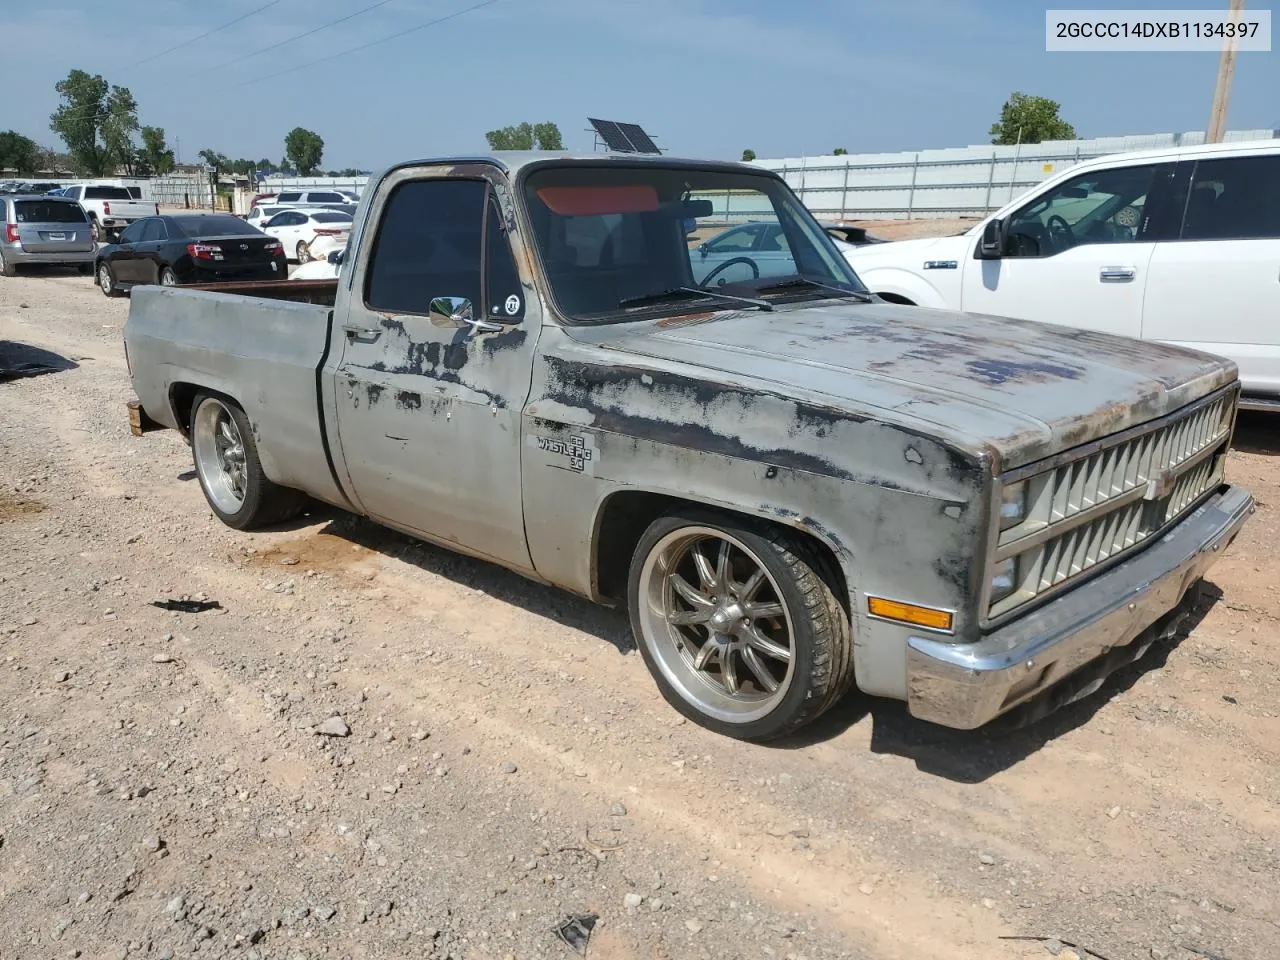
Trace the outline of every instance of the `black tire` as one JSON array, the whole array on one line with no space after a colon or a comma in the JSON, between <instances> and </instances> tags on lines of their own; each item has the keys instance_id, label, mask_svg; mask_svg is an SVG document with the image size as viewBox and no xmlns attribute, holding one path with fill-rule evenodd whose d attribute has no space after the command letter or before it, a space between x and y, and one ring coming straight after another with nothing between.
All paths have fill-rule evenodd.
<instances>
[{"instance_id":1,"label":"black tire","mask_svg":"<svg viewBox=\"0 0 1280 960\"><path fill-rule=\"evenodd\" d=\"M795 732L831 708L854 685L853 641L849 615L839 596L835 572L813 543L786 531L706 510L690 508L654 521L641 537L633 553L628 580L628 606L635 642L664 699L690 720L715 732L742 740L767 741ZM684 528L713 529L747 547L777 586L776 593L790 615L790 640L793 664L788 686L766 715L744 721L727 721L703 711L670 682L650 644L664 642L646 634L642 605L652 597L644 583L646 562L652 552Z\"/></svg>"},{"instance_id":2,"label":"black tire","mask_svg":"<svg viewBox=\"0 0 1280 960\"><path fill-rule=\"evenodd\" d=\"M0 276L11 278L17 276L17 269L16 265L12 264L5 260L2 253L0 253Z\"/></svg>"},{"instance_id":3,"label":"black tire","mask_svg":"<svg viewBox=\"0 0 1280 960\"><path fill-rule=\"evenodd\" d=\"M119 297L123 295L116 281L114 272L110 265L104 261L99 261L95 268L95 279L100 290L108 297Z\"/></svg>"},{"instance_id":4,"label":"black tire","mask_svg":"<svg viewBox=\"0 0 1280 960\"><path fill-rule=\"evenodd\" d=\"M257 451L252 427L241 407L229 398L217 394L201 393L196 396L191 408L190 424L194 465L201 488L212 511L225 524L238 530L249 530L281 522L297 515L305 505L305 497L300 492L274 484L264 474ZM210 485L216 481L206 476L206 466L202 462L200 441L196 434L202 409L206 404L215 406L233 419L243 450L243 498L237 509L232 510L220 505Z\"/></svg>"}]
</instances>

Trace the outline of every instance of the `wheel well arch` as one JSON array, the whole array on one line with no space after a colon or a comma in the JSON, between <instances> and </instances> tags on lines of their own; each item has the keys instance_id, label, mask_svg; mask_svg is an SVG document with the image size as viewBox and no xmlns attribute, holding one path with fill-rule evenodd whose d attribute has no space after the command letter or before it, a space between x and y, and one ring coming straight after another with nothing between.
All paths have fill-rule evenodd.
<instances>
[{"instance_id":1,"label":"wheel well arch","mask_svg":"<svg viewBox=\"0 0 1280 960\"><path fill-rule=\"evenodd\" d=\"M653 521L682 507L692 507L722 514L758 528L787 532L809 547L818 566L849 613L851 588L838 548L812 523L789 523L708 501L642 490L621 490L607 496L597 511L591 546L591 575L592 591L597 598L608 602L625 603L632 554L644 532Z\"/></svg>"},{"instance_id":2,"label":"wheel well arch","mask_svg":"<svg viewBox=\"0 0 1280 960\"><path fill-rule=\"evenodd\" d=\"M189 438L196 397L206 395L216 397L244 411L244 406L232 396L215 388L184 381L179 381L170 385L169 392L170 407L179 431L185 436Z\"/></svg>"}]
</instances>

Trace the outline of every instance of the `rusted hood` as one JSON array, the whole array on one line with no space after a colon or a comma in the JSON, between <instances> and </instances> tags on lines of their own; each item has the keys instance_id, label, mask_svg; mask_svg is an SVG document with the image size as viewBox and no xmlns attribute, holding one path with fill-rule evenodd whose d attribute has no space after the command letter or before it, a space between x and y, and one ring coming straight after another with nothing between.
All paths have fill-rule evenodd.
<instances>
[{"instance_id":1,"label":"rusted hood","mask_svg":"<svg viewBox=\"0 0 1280 960\"><path fill-rule=\"evenodd\" d=\"M684 323L618 325L611 347L631 354L702 368L710 380L754 387L818 402L856 416L869 416L910 425L968 449L984 449L998 460L998 470L1014 467L1158 417L1236 380L1237 370L1231 361L1183 348L1047 324L888 304L843 303L781 308L773 312L725 312Z\"/></svg>"}]
</instances>

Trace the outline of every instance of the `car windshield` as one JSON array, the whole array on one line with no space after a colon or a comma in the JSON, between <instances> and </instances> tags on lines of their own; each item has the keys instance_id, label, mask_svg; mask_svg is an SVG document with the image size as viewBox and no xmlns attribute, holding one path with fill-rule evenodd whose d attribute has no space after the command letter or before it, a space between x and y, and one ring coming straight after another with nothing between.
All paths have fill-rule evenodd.
<instances>
[{"instance_id":1,"label":"car windshield","mask_svg":"<svg viewBox=\"0 0 1280 960\"><path fill-rule=\"evenodd\" d=\"M569 319L604 322L721 308L733 297L777 300L866 292L863 285L819 225L780 180L773 176L704 167L653 167L615 162L608 166L564 165L535 169L525 178L523 191L532 226L533 239L558 308Z\"/></svg>"},{"instance_id":2,"label":"car windshield","mask_svg":"<svg viewBox=\"0 0 1280 960\"><path fill-rule=\"evenodd\" d=\"M199 238L254 235L261 232L237 216L209 214L206 215L172 217L170 223L176 226L181 235L191 239Z\"/></svg>"},{"instance_id":3,"label":"car windshield","mask_svg":"<svg viewBox=\"0 0 1280 960\"><path fill-rule=\"evenodd\" d=\"M73 202L41 200L39 201L16 201L15 206L15 218L16 222L39 223L86 223L86 216L79 204Z\"/></svg>"}]
</instances>

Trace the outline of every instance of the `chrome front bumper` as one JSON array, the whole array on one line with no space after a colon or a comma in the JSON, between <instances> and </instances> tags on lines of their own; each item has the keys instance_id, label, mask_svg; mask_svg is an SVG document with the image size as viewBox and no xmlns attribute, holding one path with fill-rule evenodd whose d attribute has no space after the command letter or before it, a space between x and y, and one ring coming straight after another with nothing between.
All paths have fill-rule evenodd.
<instances>
[{"instance_id":1,"label":"chrome front bumper","mask_svg":"<svg viewBox=\"0 0 1280 960\"><path fill-rule=\"evenodd\" d=\"M1161 538L1127 560L973 644L957 644L916 636L908 640L908 707L912 716L957 729L974 729L1030 699L1111 650L1129 644L1178 606L1186 592L1222 554L1256 506L1251 494L1240 488L1226 484Z\"/></svg>"}]
</instances>

